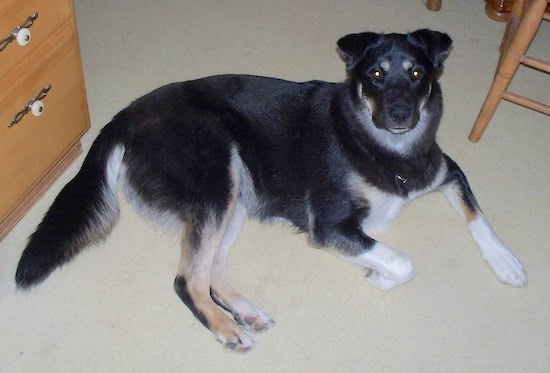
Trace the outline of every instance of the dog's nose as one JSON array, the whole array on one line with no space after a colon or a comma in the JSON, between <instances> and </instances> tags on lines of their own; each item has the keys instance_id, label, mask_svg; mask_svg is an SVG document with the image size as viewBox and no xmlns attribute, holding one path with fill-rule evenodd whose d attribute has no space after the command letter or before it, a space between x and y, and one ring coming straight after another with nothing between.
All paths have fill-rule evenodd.
<instances>
[{"instance_id":1,"label":"dog's nose","mask_svg":"<svg viewBox=\"0 0 550 373\"><path fill-rule=\"evenodd\" d=\"M392 105L389 111L390 117L394 122L398 123L402 123L408 120L411 114L411 112L407 104L401 103L397 103L393 105Z\"/></svg>"}]
</instances>

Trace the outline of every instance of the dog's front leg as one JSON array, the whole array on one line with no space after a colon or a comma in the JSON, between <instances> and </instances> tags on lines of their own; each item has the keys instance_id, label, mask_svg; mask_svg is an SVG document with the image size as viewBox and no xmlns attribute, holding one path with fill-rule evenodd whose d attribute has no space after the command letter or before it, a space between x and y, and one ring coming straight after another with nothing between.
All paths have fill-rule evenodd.
<instances>
[{"instance_id":1,"label":"dog's front leg","mask_svg":"<svg viewBox=\"0 0 550 373\"><path fill-rule=\"evenodd\" d=\"M469 186L465 176L456 163L448 157L445 158L448 171L446 180L441 189L451 204L460 215L466 220L469 230L480 249L482 256L493 270L499 281L514 287L524 287L527 283L527 276L523 267L519 261L509 249L502 243L493 230L488 220L483 214Z\"/></svg>"},{"instance_id":2,"label":"dog's front leg","mask_svg":"<svg viewBox=\"0 0 550 373\"><path fill-rule=\"evenodd\" d=\"M341 259L361 267L367 270L366 279L374 286L382 290L387 291L395 287L411 280L414 276L414 268L411 259L405 254L390 248L378 242L376 242L370 249L360 254L353 256L348 255L344 253L338 255Z\"/></svg>"},{"instance_id":3,"label":"dog's front leg","mask_svg":"<svg viewBox=\"0 0 550 373\"><path fill-rule=\"evenodd\" d=\"M357 219L351 218L346 221L336 225L316 229L314 233L310 234L309 241L312 246L326 249L334 253L343 260L356 265L366 270L366 278L373 286L386 291L411 280L414 276L414 268L411 259L405 254L390 248L375 240L364 233Z\"/></svg>"}]
</instances>

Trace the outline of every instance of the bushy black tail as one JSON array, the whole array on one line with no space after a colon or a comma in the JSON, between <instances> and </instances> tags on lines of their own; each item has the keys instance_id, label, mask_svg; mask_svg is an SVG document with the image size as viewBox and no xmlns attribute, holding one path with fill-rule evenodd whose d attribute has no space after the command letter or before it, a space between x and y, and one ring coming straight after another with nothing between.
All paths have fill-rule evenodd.
<instances>
[{"instance_id":1,"label":"bushy black tail","mask_svg":"<svg viewBox=\"0 0 550 373\"><path fill-rule=\"evenodd\" d=\"M55 200L34 234L32 234L19 262L15 280L18 288L27 288L43 281L51 272L71 259L85 247L105 238L118 218L119 210L116 195L116 183L124 151L122 136L119 132L123 126L118 126L113 122L104 128L94 143L79 172L62 190Z\"/></svg>"}]
</instances>

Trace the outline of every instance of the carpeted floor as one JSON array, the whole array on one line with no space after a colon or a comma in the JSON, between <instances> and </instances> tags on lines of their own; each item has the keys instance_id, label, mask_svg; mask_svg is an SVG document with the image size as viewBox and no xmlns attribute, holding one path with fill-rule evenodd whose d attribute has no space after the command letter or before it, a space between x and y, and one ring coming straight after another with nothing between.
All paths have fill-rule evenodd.
<instances>
[{"instance_id":1,"label":"carpeted floor","mask_svg":"<svg viewBox=\"0 0 550 373\"><path fill-rule=\"evenodd\" d=\"M525 265L531 282L522 290L501 285L482 259L465 226L441 194L429 195L408 206L387 232L377 237L386 244L409 253L418 271L413 281L389 292L378 291L366 282L361 271L331 255L308 247L304 238L283 225L263 226L253 222L247 223L230 256L228 275L234 285L276 319L275 328L257 336L258 347L246 355L227 353L181 303L171 287L179 259L178 236L144 222L123 202L121 220L106 243L93 247L29 293L16 293L13 279L18 259L27 239L62 186L76 173L83 156L75 163L0 244L0 372L492 372L550 372L550 262L548 212L550 208L550 129L548 117L509 103L501 103L481 142L473 145L466 139L492 79L504 24L488 19L481 0L444 0L441 12L428 12L422 1L354 0L223 0L95 0L74 0L92 125L82 142L86 151L102 126L120 109L137 97L162 84L221 73L248 73L302 81L313 79L340 81L345 79L344 65L334 49L339 36L359 31L404 32L426 27L448 32L455 41L442 78L446 110L438 137L441 147L461 165L494 228ZM514 89L548 102L549 76L521 68ZM535 55L550 60L550 23L543 25L532 48Z\"/></svg>"}]
</instances>

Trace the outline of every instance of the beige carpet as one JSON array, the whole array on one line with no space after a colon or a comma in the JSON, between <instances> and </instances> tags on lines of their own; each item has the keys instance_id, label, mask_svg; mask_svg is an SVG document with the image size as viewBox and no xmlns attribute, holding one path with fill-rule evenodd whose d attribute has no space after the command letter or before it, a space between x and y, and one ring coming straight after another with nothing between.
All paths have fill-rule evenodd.
<instances>
[{"instance_id":1,"label":"beige carpet","mask_svg":"<svg viewBox=\"0 0 550 373\"><path fill-rule=\"evenodd\" d=\"M16 293L13 279L18 259L26 240L62 186L76 173L81 157L0 244L0 372L488 372L550 372L550 262L548 212L550 208L550 122L546 116L503 102L479 145L466 140L491 81L504 25L486 18L481 0L444 0L441 12L428 12L421 0L398 1L378 0L217 0L75 0L92 127L83 140L86 151L104 123L133 99L164 83L229 72L266 75L301 81L313 79L340 81L345 77L344 67L335 50L335 42L344 34L361 31L404 32L426 27L450 33L455 42L442 79L446 108L439 136L440 145L461 165L494 228L525 265L531 279L527 288L517 290L500 284L481 257L466 228L442 195L433 194L411 204L380 239L389 245L408 253L415 262L417 274L413 281L386 294L369 285L361 271L331 255L308 247L303 237L286 227L248 223L230 255L228 274L234 285L276 319L275 328L257 336L258 347L247 355L227 354L182 304L171 288L179 258L178 237L146 223L123 203L121 220L108 241L88 250L30 293ZM515 88L544 100L549 100L549 76L521 70ZM540 57L550 59L550 25L544 25L532 49Z\"/></svg>"}]
</instances>

